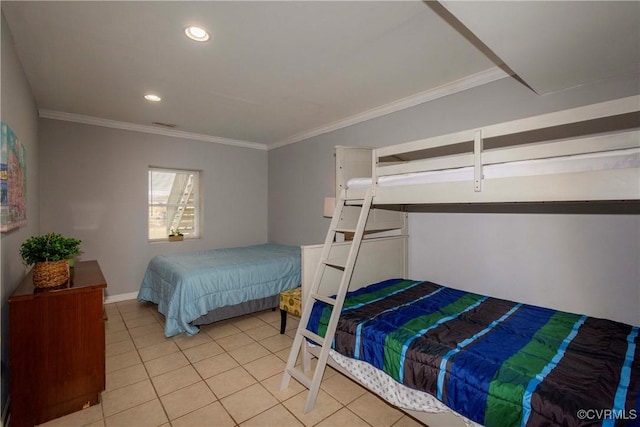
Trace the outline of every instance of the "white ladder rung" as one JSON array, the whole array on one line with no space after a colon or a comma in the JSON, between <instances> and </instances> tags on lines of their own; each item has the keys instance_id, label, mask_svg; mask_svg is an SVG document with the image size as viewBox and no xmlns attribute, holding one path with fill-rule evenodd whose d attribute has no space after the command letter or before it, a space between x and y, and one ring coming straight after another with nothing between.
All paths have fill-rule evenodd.
<instances>
[{"instance_id":1,"label":"white ladder rung","mask_svg":"<svg viewBox=\"0 0 640 427\"><path fill-rule=\"evenodd\" d=\"M323 302L330 305L334 306L336 302L337 301L333 298L328 296L317 294L312 294L311 297L315 299Z\"/></svg>"},{"instance_id":2,"label":"white ladder rung","mask_svg":"<svg viewBox=\"0 0 640 427\"><path fill-rule=\"evenodd\" d=\"M355 233L355 228L339 228L335 229L336 232L345 233Z\"/></svg>"},{"instance_id":3,"label":"white ladder rung","mask_svg":"<svg viewBox=\"0 0 640 427\"><path fill-rule=\"evenodd\" d=\"M323 337L312 332L307 329L303 329L298 332L304 337L308 338L320 346L322 346L323 345L325 341L324 337Z\"/></svg>"},{"instance_id":4,"label":"white ladder rung","mask_svg":"<svg viewBox=\"0 0 640 427\"><path fill-rule=\"evenodd\" d=\"M288 368L286 369L289 374L295 379L307 388L311 388L311 380L300 370L294 367L295 368Z\"/></svg>"},{"instance_id":5,"label":"white ladder rung","mask_svg":"<svg viewBox=\"0 0 640 427\"><path fill-rule=\"evenodd\" d=\"M325 265L340 269L344 269L346 266L346 260L344 259L335 258L331 259L328 259L322 262L325 264Z\"/></svg>"}]
</instances>

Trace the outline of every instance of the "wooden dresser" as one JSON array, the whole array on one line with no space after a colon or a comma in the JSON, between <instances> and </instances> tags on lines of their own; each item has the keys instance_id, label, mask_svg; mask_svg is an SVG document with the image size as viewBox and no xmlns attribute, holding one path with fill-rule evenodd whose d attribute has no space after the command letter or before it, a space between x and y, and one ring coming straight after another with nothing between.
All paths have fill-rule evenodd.
<instances>
[{"instance_id":1,"label":"wooden dresser","mask_svg":"<svg viewBox=\"0 0 640 427\"><path fill-rule=\"evenodd\" d=\"M65 284L54 288L38 289L33 286L31 271L23 280L9 300L11 423L12 427L31 426L77 411L87 406L99 403L100 394L105 388L105 316L103 306L103 291L107 285L97 261L77 262L71 270L71 279Z\"/></svg>"}]
</instances>

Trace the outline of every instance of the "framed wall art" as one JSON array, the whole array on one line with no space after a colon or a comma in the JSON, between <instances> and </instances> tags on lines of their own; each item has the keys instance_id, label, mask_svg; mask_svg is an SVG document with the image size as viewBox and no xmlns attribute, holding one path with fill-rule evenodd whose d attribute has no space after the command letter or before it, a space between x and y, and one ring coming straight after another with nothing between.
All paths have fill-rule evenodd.
<instances>
[{"instance_id":1,"label":"framed wall art","mask_svg":"<svg viewBox=\"0 0 640 427\"><path fill-rule=\"evenodd\" d=\"M6 123L0 121L1 131L0 174L0 232L6 232L26 224L26 206L27 174L26 167L27 161L25 148L11 129Z\"/></svg>"}]
</instances>

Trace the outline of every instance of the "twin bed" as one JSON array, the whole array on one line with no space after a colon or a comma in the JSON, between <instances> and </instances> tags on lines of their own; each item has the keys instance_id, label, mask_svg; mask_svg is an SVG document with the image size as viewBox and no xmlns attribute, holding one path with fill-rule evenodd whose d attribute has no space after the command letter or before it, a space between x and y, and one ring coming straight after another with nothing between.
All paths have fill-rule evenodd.
<instances>
[{"instance_id":1,"label":"twin bed","mask_svg":"<svg viewBox=\"0 0 640 427\"><path fill-rule=\"evenodd\" d=\"M277 307L279 303L279 292L299 286L300 282L300 247L271 244L265 244L245 247L218 249L190 253L153 257L148 266L138 296L138 300L152 302L158 305L158 311L165 316L165 335L169 337L182 333L193 335L199 331L197 326L244 314Z\"/></svg>"},{"instance_id":2,"label":"twin bed","mask_svg":"<svg viewBox=\"0 0 640 427\"><path fill-rule=\"evenodd\" d=\"M459 425L517 426L558 425L640 425L640 339L638 326L487 297L421 281L407 280L407 239L406 214L397 206L411 204L536 203L561 202L623 202L637 207L640 195L640 97L637 96L378 149L358 147L336 147L336 192L344 196L347 205L371 192L375 209L371 209L349 287L327 363L431 427ZM303 298L307 299L322 246L302 246L302 276ZM332 308L321 301L315 302L306 329L323 337ZM320 295L337 295L339 276L325 268L320 278ZM349 206L339 221L338 229L355 229L358 207ZM340 258L347 250L348 242L332 246L329 259ZM307 343L303 357L320 354L320 347ZM378 237L375 231L399 229L397 236Z\"/></svg>"}]
</instances>

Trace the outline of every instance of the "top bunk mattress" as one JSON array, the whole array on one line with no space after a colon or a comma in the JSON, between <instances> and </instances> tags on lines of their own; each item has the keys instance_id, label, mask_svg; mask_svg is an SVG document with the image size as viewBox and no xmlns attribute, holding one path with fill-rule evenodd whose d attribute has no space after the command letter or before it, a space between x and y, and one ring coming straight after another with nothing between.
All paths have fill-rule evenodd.
<instances>
[{"instance_id":1,"label":"top bunk mattress","mask_svg":"<svg viewBox=\"0 0 640 427\"><path fill-rule=\"evenodd\" d=\"M489 179L526 176L532 176L582 172L640 167L640 148L632 148L630 149L616 150L585 154L493 164L483 166L483 179ZM378 185L382 187L389 187L422 184L468 181L474 181L474 168L470 166L459 168L393 175L379 177ZM353 189L369 188L372 184L372 177L359 177L348 180L346 188Z\"/></svg>"}]
</instances>

